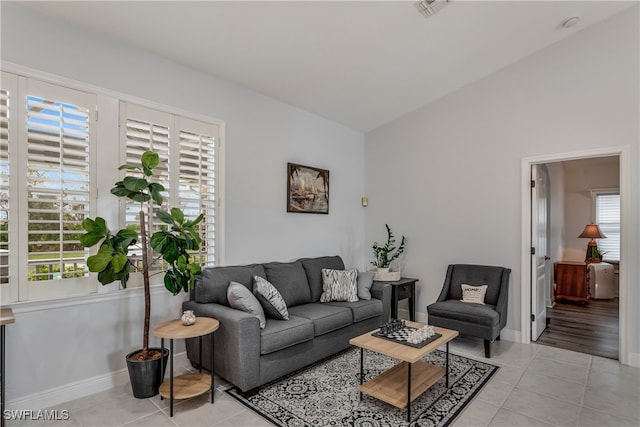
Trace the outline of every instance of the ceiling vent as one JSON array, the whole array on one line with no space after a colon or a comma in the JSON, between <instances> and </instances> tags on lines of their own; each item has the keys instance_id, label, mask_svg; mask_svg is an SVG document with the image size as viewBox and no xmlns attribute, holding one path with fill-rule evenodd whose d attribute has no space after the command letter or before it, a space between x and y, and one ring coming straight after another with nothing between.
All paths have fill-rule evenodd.
<instances>
[{"instance_id":1,"label":"ceiling vent","mask_svg":"<svg viewBox=\"0 0 640 427\"><path fill-rule=\"evenodd\" d=\"M448 4L448 0L422 0L415 3L416 8L426 17L430 17L431 16Z\"/></svg>"}]
</instances>

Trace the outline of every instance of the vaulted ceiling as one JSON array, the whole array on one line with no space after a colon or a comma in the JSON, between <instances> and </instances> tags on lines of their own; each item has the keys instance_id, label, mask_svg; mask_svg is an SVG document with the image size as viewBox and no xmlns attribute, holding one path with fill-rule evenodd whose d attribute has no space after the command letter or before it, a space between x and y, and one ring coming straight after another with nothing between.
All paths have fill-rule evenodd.
<instances>
[{"instance_id":1,"label":"vaulted ceiling","mask_svg":"<svg viewBox=\"0 0 640 427\"><path fill-rule=\"evenodd\" d=\"M186 1L22 2L24 6L61 21L155 54L234 83L364 132L371 130L500 69L637 3L626 1L453 1L428 19L419 13L414 1ZM561 21L573 16L581 17L575 26L564 28Z\"/></svg>"}]
</instances>

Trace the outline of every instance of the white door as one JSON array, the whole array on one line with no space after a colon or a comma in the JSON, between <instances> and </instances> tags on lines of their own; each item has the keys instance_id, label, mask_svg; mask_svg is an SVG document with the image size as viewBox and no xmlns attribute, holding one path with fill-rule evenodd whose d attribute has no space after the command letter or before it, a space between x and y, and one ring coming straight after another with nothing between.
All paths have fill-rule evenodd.
<instances>
[{"instance_id":1,"label":"white door","mask_svg":"<svg viewBox=\"0 0 640 427\"><path fill-rule=\"evenodd\" d=\"M546 328L546 301L550 299L550 271L548 251L548 190L549 182L548 171L544 165L532 165L531 175L532 187L531 191L532 215L532 228L531 232L532 250L531 260L532 264L531 273L531 322L531 340L535 342Z\"/></svg>"}]
</instances>

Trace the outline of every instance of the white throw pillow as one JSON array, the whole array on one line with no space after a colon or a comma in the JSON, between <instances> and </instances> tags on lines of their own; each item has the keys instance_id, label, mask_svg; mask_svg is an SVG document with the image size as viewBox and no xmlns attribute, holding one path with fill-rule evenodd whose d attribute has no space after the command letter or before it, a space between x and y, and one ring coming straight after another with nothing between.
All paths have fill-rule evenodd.
<instances>
[{"instance_id":1,"label":"white throw pillow","mask_svg":"<svg viewBox=\"0 0 640 427\"><path fill-rule=\"evenodd\" d=\"M342 270L322 269L323 288L323 292L320 298L320 302L341 301L354 302L358 301L357 284L357 277L358 273L356 269L348 270Z\"/></svg>"},{"instance_id":2,"label":"white throw pillow","mask_svg":"<svg viewBox=\"0 0 640 427\"><path fill-rule=\"evenodd\" d=\"M484 301L488 285L477 286L465 284L461 284L462 292L462 302L471 303L475 303L485 305Z\"/></svg>"}]
</instances>

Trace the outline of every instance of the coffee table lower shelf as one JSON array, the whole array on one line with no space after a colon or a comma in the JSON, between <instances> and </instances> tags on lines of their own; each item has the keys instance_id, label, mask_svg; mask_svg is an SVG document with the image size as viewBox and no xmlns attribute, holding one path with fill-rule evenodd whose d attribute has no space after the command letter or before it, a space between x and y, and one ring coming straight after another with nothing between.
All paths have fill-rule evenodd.
<instances>
[{"instance_id":1,"label":"coffee table lower shelf","mask_svg":"<svg viewBox=\"0 0 640 427\"><path fill-rule=\"evenodd\" d=\"M367 394L401 409L406 408L408 403L407 394L407 376L408 362L401 362L373 379L359 386L358 390L363 393ZM423 361L419 361L411 365L411 401L415 400L419 396L446 374L445 368L432 365Z\"/></svg>"},{"instance_id":2,"label":"coffee table lower shelf","mask_svg":"<svg viewBox=\"0 0 640 427\"><path fill-rule=\"evenodd\" d=\"M211 378L210 374L198 373L191 373L173 377L173 385L174 389L173 396L174 399L186 399L200 395L210 391L211 387ZM159 392L162 397L169 399L171 398L170 384L170 380L166 380L159 388Z\"/></svg>"}]
</instances>

